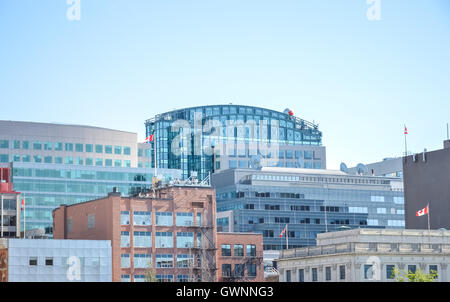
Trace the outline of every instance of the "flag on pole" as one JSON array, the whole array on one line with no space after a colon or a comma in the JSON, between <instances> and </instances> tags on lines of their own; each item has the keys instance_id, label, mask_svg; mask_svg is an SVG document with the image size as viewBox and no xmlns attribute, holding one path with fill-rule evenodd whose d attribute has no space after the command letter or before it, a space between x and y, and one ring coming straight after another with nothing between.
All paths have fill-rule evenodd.
<instances>
[{"instance_id":1,"label":"flag on pole","mask_svg":"<svg viewBox=\"0 0 450 302\"><path fill-rule=\"evenodd\" d=\"M279 237L282 238L285 232L286 232L287 224L284 229L282 231Z\"/></svg>"},{"instance_id":2,"label":"flag on pole","mask_svg":"<svg viewBox=\"0 0 450 302\"><path fill-rule=\"evenodd\" d=\"M427 205L427 207L416 212L416 216L420 216L427 215L429 212L429 205Z\"/></svg>"},{"instance_id":3,"label":"flag on pole","mask_svg":"<svg viewBox=\"0 0 450 302\"><path fill-rule=\"evenodd\" d=\"M152 134L146 138L145 141L145 142L149 142L153 141L154 137L154 135Z\"/></svg>"},{"instance_id":4,"label":"flag on pole","mask_svg":"<svg viewBox=\"0 0 450 302\"><path fill-rule=\"evenodd\" d=\"M405 135L409 133L408 132L406 125L405 124L405 128L404 133Z\"/></svg>"},{"instance_id":5,"label":"flag on pole","mask_svg":"<svg viewBox=\"0 0 450 302\"><path fill-rule=\"evenodd\" d=\"M25 204L25 198L24 196L22 200L21 211L23 211Z\"/></svg>"}]
</instances>

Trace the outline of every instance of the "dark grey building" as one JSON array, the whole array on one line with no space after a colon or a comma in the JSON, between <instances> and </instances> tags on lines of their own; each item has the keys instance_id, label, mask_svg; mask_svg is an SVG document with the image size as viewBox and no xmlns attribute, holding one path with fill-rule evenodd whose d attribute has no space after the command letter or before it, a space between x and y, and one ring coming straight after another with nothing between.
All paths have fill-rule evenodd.
<instances>
[{"instance_id":1,"label":"dark grey building","mask_svg":"<svg viewBox=\"0 0 450 302\"><path fill-rule=\"evenodd\" d=\"M416 212L426 207L429 202L430 220L430 229L436 229L443 228L450 229L450 141L444 142L444 149L407 156L403 161L405 204L405 218L406 222L405 227L408 229L428 229L428 215L416 216Z\"/></svg>"}]
</instances>

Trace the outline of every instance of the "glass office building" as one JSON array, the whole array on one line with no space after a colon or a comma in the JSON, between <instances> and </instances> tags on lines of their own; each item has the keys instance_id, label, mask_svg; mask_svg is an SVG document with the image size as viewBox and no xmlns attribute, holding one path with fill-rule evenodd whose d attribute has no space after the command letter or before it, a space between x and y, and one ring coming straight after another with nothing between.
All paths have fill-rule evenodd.
<instances>
[{"instance_id":1,"label":"glass office building","mask_svg":"<svg viewBox=\"0 0 450 302\"><path fill-rule=\"evenodd\" d=\"M151 156L154 157L156 149L156 157L157 167L181 169L183 178L189 178L191 171L196 171L199 178L206 178L209 173L230 168L256 168L264 166L292 167L316 169L326 169L326 158L325 149L322 145L322 132L318 131L318 126L314 124L294 116L292 111L286 110L282 112L256 107L233 105L215 105L187 108L173 111L157 115L145 122L147 138L153 134L153 139L151 143Z\"/></svg>"},{"instance_id":2,"label":"glass office building","mask_svg":"<svg viewBox=\"0 0 450 302\"><path fill-rule=\"evenodd\" d=\"M287 226L289 248L301 247L315 245L316 235L320 233L355 228L404 228L404 200L402 179L396 178L349 175L340 171L299 169L295 168L273 168L269 167L258 170L246 169L232 169L218 172L212 176L212 184L216 190L218 212L227 211L232 211L232 215L222 218L220 227L238 232L257 232L263 234L264 250L276 250L285 249L287 244L285 235L280 239L281 231ZM224 225L227 220L231 227Z\"/></svg>"}]
</instances>

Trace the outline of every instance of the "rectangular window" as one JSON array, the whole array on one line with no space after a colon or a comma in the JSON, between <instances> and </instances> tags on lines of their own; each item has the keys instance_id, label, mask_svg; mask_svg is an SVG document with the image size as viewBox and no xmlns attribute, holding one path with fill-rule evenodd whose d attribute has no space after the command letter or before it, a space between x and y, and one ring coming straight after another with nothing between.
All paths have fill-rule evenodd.
<instances>
[{"instance_id":1,"label":"rectangular window","mask_svg":"<svg viewBox=\"0 0 450 302\"><path fill-rule=\"evenodd\" d=\"M232 273L231 275L231 264L222 264L222 276L225 277L231 277Z\"/></svg>"},{"instance_id":2,"label":"rectangular window","mask_svg":"<svg viewBox=\"0 0 450 302\"><path fill-rule=\"evenodd\" d=\"M14 140L13 143L13 148L16 149L20 149L20 141L16 140Z\"/></svg>"},{"instance_id":3,"label":"rectangular window","mask_svg":"<svg viewBox=\"0 0 450 302\"><path fill-rule=\"evenodd\" d=\"M130 276L129 274L124 274L122 275L121 276L121 282L129 282L131 281Z\"/></svg>"},{"instance_id":4,"label":"rectangular window","mask_svg":"<svg viewBox=\"0 0 450 302\"><path fill-rule=\"evenodd\" d=\"M134 254L134 268L147 268L151 266L152 260L151 254Z\"/></svg>"},{"instance_id":5,"label":"rectangular window","mask_svg":"<svg viewBox=\"0 0 450 302\"><path fill-rule=\"evenodd\" d=\"M156 225L159 226L173 226L173 216L171 212L156 212L155 219L156 217Z\"/></svg>"},{"instance_id":6,"label":"rectangular window","mask_svg":"<svg viewBox=\"0 0 450 302\"><path fill-rule=\"evenodd\" d=\"M133 213L133 224L136 225L144 225L148 226L151 225L151 212L140 211L136 211L134 212Z\"/></svg>"},{"instance_id":7,"label":"rectangular window","mask_svg":"<svg viewBox=\"0 0 450 302\"><path fill-rule=\"evenodd\" d=\"M198 226L202 226L202 215L201 213L197 213L196 220L196 225Z\"/></svg>"},{"instance_id":8,"label":"rectangular window","mask_svg":"<svg viewBox=\"0 0 450 302\"><path fill-rule=\"evenodd\" d=\"M122 161L120 160L114 160L114 167L122 167Z\"/></svg>"},{"instance_id":9,"label":"rectangular window","mask_svg":"<svg viewBox=\"0 0 450 302\"><path fill-rule=\"evenodd\" d=\"M34 162L38 163L42 163L42 157L38 155L34 155L33 158L34 158Z\"/></svg>"},{"instance_id":10,"label":"rectangular window","mask_svg":"<svg viewBox=\"0 0 450 302\"><path fill-rule=\"evenodd\" d=\"M178 275L177 278L178 282L189 282L189 275Z\"/></svg>"},{"instance_id":11,"label":"rectangular window","mask_svg":"<svg viewBox=\"0 0 450 302\"><path fill-rule=\"evenodd\" d=\"M152 243L151 232L135 232L133 233L134 241L134 247L137 247L148 248L152 247ZM158 233L157 231L157 236L156 247L160 247L162 246L158 246Z\"/></svg>"},{"instance_id":12,"label":"rectangular window","mask_svg":"<svg viewBox=\"0 0 450 302\"><path fill-rule=\"evenodd\" d=\"M234 247L234 256L237 257L243 257L244 255L244 245L240 244L235 244Z\"/></svg>"},{"instance_id":13,"label":"rectangular window","mask_svg":"<svg viewBox=\"0 0 450 302\"><path fill-rule=\"evenodd\" d=\"M365 264L364 267L364 279L368 280L372 280L373 278L373 273L374 275L373 269L373 265L369 264Z\"/></svg>"},{"instance_id":14,"label":"rectangular window","mask_svg":"<svg viewBox=\"0 0 450 302\"><path fill-rule=\"evenodd\" d=\"M121 225L129 225L130 223L130 212L128 211L121 211L121 215L120 217L121 221Z\"/></svg>"},{"instance_id":15,"label":"rectangular window","mask_svg":"<svg viewBox=\"0 0 450 302\"><path fill-rule=\"evenodd\" d=\"M124 167L126 167L130 168L131 166L131 161L129 160L124 160Z\"/></svg>"},{"instance_id":16,"label":"rectangular window","mask_svg":"<svg viewBox=\"0 0 450 302\"><path fill-rule=\"evenodd\" d=\"M192 232L177 232L177 248L193 248L194 246L194 233Z\"/></svg>"},{"instance_id":17,"label":"rectangular window","mask_svg":"<svg viewBox=\"0 0 450 302\"><path fill-rule=\"evenodd\" d=\"M72 232L72 218L68 218L66 222L67 231L68 233Z\"/></svg>"},{"instance_id":18,"label":"rectangular window","mask_svg":"<svg viewBox=\"0 0 450 302\"><path fill-rule=\"evenodd\" d=\"M339 269L340 280L345 280L346 278L346 274L345 265L341 265L340 264Z\"/></svg>"},{"instance_id":19,"label":"rectangular window","mask_svg":"<svg viewBox=\"0 0 450 302\"><path fill-rule=\"evenodd\" d=\"M103 153L103 145L95 145L96 154L97 153Z\"/></svg>"},{"instance_id":20,"label":"rectangular window","mask_svg":"<svg viewBox=\"0 0 450 302\"><path fill-rule=\"evenodd\" d=\"M96 158L95 161L95 166L103 166L103 160L100 158Z\"/></svg>"},{"instance_id":21,"label":"rectangular window","mask_svg":"<svg viewBox=\"0 0 450 302\"><path fill-rule=\"evenodd\" d=\"M312 280L313 282L317 282L318 281L318 277L317 268L312 268Z\"/></svg>"},{"instance_id":22,"label":"rectangular window","mask_svg":"<svg viewBox=\"0 0 450 302\"><path fill-rule=\"evenodd\" d=\"M177 212L176 215L176 225L179 226L193 226L193 213L185 212Z\"/></svg>"},{"instance_id":23,"label":"rectangular window","mask_svg":"<svg viewBox=\"0 0 450 302\"><path fill-rule=\"evenodd\" d=\"M44 142L44 150L52 150L52 143L50 142Z\"/></svg>"},{"instance_id":24,"label":"rectangular window","mask_svg":"<svg viewBox=\"0 0 450 302\"><path fill-rule=\"evenodd\" d=\"M42 143L40 142L33 142L33 150L42 150Z\"/></svg>"},{"instance_id":25,"label":"rectangular window","mask_svg":"<svg viewBox=\"0 0 450 302\"><path fill-rule=\"evenodd\" d=\"M112 167L112 159L105 159L105 166L108 167Z\"/></svg>"},{"instance_id":26,"label":"rectangular window","mask_svg":"<svg viewBox=\"0 0 450 302\"><path fill-rule=\"evenodd\" d=\"M93 151L93 144L86 144L85 147L85 152L87 152L92 153Z\"/></svg>"},{"instance_id":27,"label":"rectangular window","mask_svg":"<svg viewBox=\"0 0 450 302\"><path fill-rule=\"evenodd\" d=\"M394 279L394 273L393 275L394 271L395 265L386 265L386 279Z\"/></svg>"},{"instance_id":28,"label":"rectangular window","mask_svg":"<svg viewBox=\"0 0 450 302\"><path fill-rule=\"evenodd\" d=\"M57 151L62 151L63 149L63 143L61 142L55 142L54 145L54 150Z\"/></svg>"},{"instance_id":29,"label":"rectangular window","mask_svg":"<svg viewBox=\"0 0 450 302\"><path fill-rule=\"evenodd\" d=\"M20 162L20 155L14 155L13 158L13 162Z\"/></svg>"},{"instance_id":30,"label":"rectangular window","mask_svg":"<svg viewBox=\"0 0 450 302\"><path fill-rule=\"evenodd\" d=\"M44 163L52 163L52 156L45 156L44 159Z\"/></svg>"},{"instance_id":31,"label":"rectangular window","mask_svg":"<svg viewBox=\"0 0 450 302\"><path fill-rule=\"evenodd\" d=\"M331 281L331 267L325 267L325 280L327 281Z\"/></svg>"},{"instance_id":32,"label":"rectangular window","mask_svg":"<svg viewBox=\"0 0 450 302\"><path fill-rule=\"evenodd\" d=\"M32 266L37 266L37 257L30 257L29 260L29 265Z\"/></svg>"},{"instance_id":33,"label":"rectangular window","mask_svg":"<svg viewBox=\"0 0 450 302\"><path fill-rule=\"evenodd\" d=\"M188 268L193 267L194 260L193 255L182 254L178 254L177 257L177 267L180 268Z\"/></svg>"},{"instance_id":34,"label":"rectangular window","mask_svg":"<svg viewBox=\"0 0 450 302\"><path fill-rule=\"evenodd\" d=\"M76 160L76 164L79 165L83 165L83 163L84 159L80 157L77 157Z\"/></svg>"},{"instance_id":35,"label":"rectangular window","mask_svg":"<svg viewBox=\"0 0 450 302\"><path fill-rule=\"evenodd\" d=\"M252 244L248 244L247 246L246 244L246 249L247 257L255 257L256 255L256 245Z\"/></svg>"},{"instance_id":36,"label":"rectangular window","mask_svg":"<svg viewBox=\"0 0 450 302\"><path fill-rule=\"evenodd\" d=\"M95 214L88 214L88 229L91 229L95 228Z\"/></svg>"},{"instance_id":37,"label":"rectangular window","mask_svg":"<svg viewBox=\"0 0 450 302\"><path fill-rule=\"evenodd\" d=\"M63 162L63 158L61 157L55 157L54 159L54 163L57 164L62 164Z\"/></svg>"},{"instance_id":38,"label":"rectangular window","mask_svg":"<svg viewBox=\"0 0 450 302\"><path fill-rule=\"evenodd\" d=\"M384 202L385 200L384 196L371 196L371 201L374 202Z\"/></svg>"},{"instance_id":39,"label":"rectangular window","mask_svg":"<svg viewBox=\"0 0 450 302\"><path fill-rule=\"evenodd\" d=\"M115 146L114 149L114 154L121 155L122 153L122 147L120 146Z\"/></svg>"},{"instance_id":40,"label":"rectangular window","mask_svg":"<svg viewBox=\"0 0 450 302\"><path fill-rule=\"evenodd\" d=\"M78 152L83 152L83 144L82 144L79 143L75 144L75 151Z\"/></svg>"},{"instance_id":41,"label":"rectangular window","mask_svg":"<svg viewBox=\"0 0 450 302\"><path fill-rule=\"evenodd\" d=\"M85 158L85 165L90 166L94 165L93 164L93 159L91 158Z\"/></svg>"},{"instance_id":42,"label":"rectangular window","mask_svg":"<svg viewBox=\"0 0 450 302\"><path fill-rule=\"evenodd\" d=\"M46 257L45 260L45 266L53 266L53 258L51 257Z\"/></svg>"},{"instance_id":43,"label":"rectangular window","mask_svg":"<svg viewBox=\"0 0 450 302\"><path fill-rule=\"evenodd\" d=\"M292 282L291 275L291 270L286 270L285 274L286 272L286 282Z\"/></svg>"},{"instance_id":44,"label":"rectangular window","mask_svg":"<svg viewBox=\"0 0 450 302\"><path fill-rule=\"evenodd\" d=\"M0 162L6 163L9 162L9 155L7 154L0 154Z\"/></svg>"},{"instance_id":45,"label":"rectangular window","mask_svg":"<svg viewBox=\"0 0 450 302\"><path fill-rule=\"evenodd\" d=\"M134 282L145 282L145 275L134 275Z\"/></svg>"},{"instance_id":46,"label":"rectangular window","mask_svg":"<svg viewBox=\"0 0 450 302\"><path fill-rule=\"evenodd\" d=\"M298 272L298 282L305 282L304 277L304 269L299 269Z\"/></svg>"},{"instance_id":47,"label":"rectangular window","mask_svg":"<svg viewBox=\"0 0 450 302\"><path fill-rule=\"evenodd\" d=\"M124 268L129 268L130 266L130 255L128 254L121 254L121 267Z\"/></svg>"},{"instance_id":48,"label":"rectangular window","mask_svg":"<svg viewBox=\"0 0 450 302\"><path fill-rule=\"evenodd\" d=\"M174 264L173 260L173 255L171 254L157 254L156 257L156 268L173 268Z\"/></svg>"},{"instance_id":49,"label":"rectangular window","mask_svg":"<svg viewBox=\"0 0 450 302\"><path fill-rule=\"evenodd\" d=\"M224 256L231 256L231 245L229 244L222 244L221 247L221 255Z\"/></svg>"},{"instance_id":50,"label":"rectangular window","mask_svg":"<svg viewBox=\"0 0 450 302\"><path fill-rule=\"evenodd\" d=\"M22 148L25 149L29 149L29 141L23 141L22 144Z\"/></svg>"},{"instance_id":51,"label":"rectangular window","mask_svg":"<svg viewBox=\"0 0 450 302\"><path fill-rule=\"evenodd\" d=\"M110 145L105 145L105 153L108 154L112 154L112 146Z\"/></svg>"},{"instance_id":52,"label":"rectangular window","mask_svg":"<svg viewBox=\"0 0 450 302\"><path fill-rule=\"evenodd\" d=\"M124 155L130 155L131 153L131 148L129 147L124 147L123 150Z\"/></svg>"},{"instance_id":53,"label":"rectangular window","mask_svg":"<svg viewBox=\"0 0 450 302\"><path fill-rule=\"evenodd\" d=\"M156 232L156 248L173 248L173 233L171 232Z\"/></svg>"},{"instance_id":54,"label":"rectangular window","mask_svg":"<svg viewBox=\"0 0 450 302\"><path fill-rule=\"evenodd\" d=\"M68 156L66 156L65 159L65 164L73 164L73 158Z\"/></svg>"},{"instance_id":55,"label":"rectangular window","mask_svg":"<svg viewBox=\"0 0 450 302\"><path fill-rule=\"evenodd\" d=\"M438 272L438 266L436 265L429 265L429 272L430 274L434 273L437 274Z\"/></svg>"},{"instance_id":56,"label":"rectangular window","mask_svg":"<svg viewBox=\"0 0 450 302\"><path fill-rule=\"evenodd\" d=\"M305 150L304 153L304 158L307 159L312 159L313 157L313 151Z\"/></svg>"},{"instance_id":57,"label":"rectangular window","mask_svg":"<svg viewBox=\"0 0 450 302\"><path fill-rule=\"evenodd\" d=\"M73 151L73 143L65 143L65 151Z\"/></svg>"},{"instance_id":58,"label":"rectangular window","mask_svg":"<svg viewBox=\"0 0 450 302\"><path fill-rule=\"evenodd\" d=\"M410 272L414 274L416 271L416 265L408 265L408 274Z\"/></svg>"},{"instance_id":59,"label":"rectangular window","mask_svg":"<svg viewBox=\"0 0 450 302\"><path fill-rule=\"evenodd\" d=\"M121 234L121 245L119 246L124 247L130 247L130 233L127 231L122 231Z\"/></svg>"}]
</instances>

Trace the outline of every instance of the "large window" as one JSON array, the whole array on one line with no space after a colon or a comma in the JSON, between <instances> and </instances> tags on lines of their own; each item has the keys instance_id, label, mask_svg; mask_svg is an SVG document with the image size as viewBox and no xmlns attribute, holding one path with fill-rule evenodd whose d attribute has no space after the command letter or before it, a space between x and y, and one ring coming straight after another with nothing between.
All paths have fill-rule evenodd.
<instances>
[{"instance_id":1,"label":"large window","mask_svg":"<svg viewBox=\"0 0 450 302\"><path fill-rule=\"evenodd\" d=\"M121 211L121 215L120 217L121 221L121 225L129 225L130 223L130 212L128 211Z\"/></svg>"},{"instance_id":2,"label":"large window","mask_svg":"<svg viewBox=\"0 0 450 302\"><path fill-rule=\"evenodd\" d=\"M93 144L86 144L85 147L85 152L87 152L92 153L93 151Z\"/></svg>"},{"instance_id":3,"label":"large window","mask_svg":"<svg viewBox=\"0 0 450 302\"><path fill-rule=\"evenodd\" d=\"M171 232L156 232L156 248L173 248L173 233Z\"/></svg>"},{"instance_id":4,"label":"large window","mask_svg":"<svg viewBox=\"0 0 450 302\"><path fill-rule=\"evenodd\" d=\"M73 151L73 143L65 143L65 151Z\"/></svg>"},{"instance_id":5,"label":"large window","mask_svg":"<svg viewBox=\"0 0 450 302\"><path fill-rule=\"evenodd\" d=\"M408 273L410 273L410 272L414 274L416 271L416 265L408 265Z\"/></svg>"},{"instance_id":6,"label":"large window","mask_svg":"<svg viewBox=\"0 0 450 302\"><path fill-rule=\"evenodd\" d=\"M231 275L231 264L222 264L222 276L225 277L231 277L232 273Z\"/></svg>"},{"instance_id":7,"label":"large window","mask_svg":"<svg viewBox=\"0 0 450 302\"><path fill-rule=\"evenodd\" d=\"M134 254L134 268L147 268L151 266L152 260L151 254Z\"/></svg>"},{"instance_id":8,"label":"large window","mask_svg":"<svg viewBox=\"0 0 450 302\"><path fill-rule=\"evenodd\" d=\"M224 256L231 256L231 245L229 244L222 244L221 247L221 253L222 251L221 255Z\"/></svg>"},{"instance_id":9,"label":"large window","mask_svg":"<svg viewBox=\"0 0 450 302\"><path fill-rule=\"evenodd\" d=\"M394 279L394 271L395 265L386 265L386 279Z\"/></svg>"},{"instance_id":10,"label":"large window","mask_svg":"<svg viewBox=\"0 0 450 302\"><path fill-rule=\"evenodd\" d=\"M159 226L172 226L173 224L173 214L170 212L156 212L155 219L156 217L156 225Z\"/></svg>"},{"instance_id":11,"label":"large window","mask_svg":"<svg viewBox=\"0 0 450 302\"><path fill-rule=\"evenodd\" d=\"M246 248L247 257L255 257L256 255L256 245L250 244L252 245L247 245Z\"/></svg>"},{"instance_id":12,"label":"large window","mask_svg":"<svg viewBox=\"0 0 450 302\"><path fill-rule=\"evenodd\" d=\"M244 245L240 244L234 244L234 256L237 257L243 257L244 255Z\"/></svg>"},{"instance_id":13,"label":"large window","mask_svg":"<svg viewBox=\"0 0 450 302\"><path fill-rule=\"evenodd\" d=\"M188 268L193 266L194 260L193 255L182 254L178 254L177 257L177 267L180 268Z\"/></svg>"},{"instance_id":14,"label":"large window","mask_svg":"<svg viewBox=\"0 0 450 302\"><path fill-rule=\"evenodd\" d=\"M135 232L133 233L134 237L134 247L150 248L152 245L152 243L151 232ZM158 240L157 242L157 248L158 246ZM158 232L157 235L158 237Z\"/></svg>"},{"instance_id":15,"label":"large window","mask_svg":"<svg viewBox=\"0 0 450 302\"><path fill-rule=\"evenodd\" d=\"M179 226L193 226L193 213L185 212L177 212L176 215L176 225Z\"/></svg>"},{"instance_id":16,"label":"large window","mask_svg":"<svg viewBox=\"0 0 450 302\"><path fill-rule=\"evenodd\" d=\"M317 282L318 280L318 275L317 268L312 268L312 280L313 282Z\"/></svg>"},{"instance_id":17,"label":"large window","mask_svg":"<svg viewBox=\"0 0 450 302\"><path fill-rule=\"evenodd\" d=\"M122 231L121 234L121 245L119 246L124 247L129 247L130 245L130 233L126 231Z\"/></svg>"},{"instance_id":18,"label":"large window","mask_svg":"<svg viewBox=\"0 0 450 302\"><path fill-rule=\"evenodd\" d=\"M54 150L57 151L63 151L63 143L61 142L55 142L54 145Z\"/></svg>"},{"instance_id":19,"label":"large window","mask_svg":"<svg viewBox=\"0 0 450 302\"><path fill-rule=\"evenodd\" d=\"M339 268L339 272L340 280L345 280L346 278L346 272L345 265L340 265Z\"/></svg>"},{"instance_id":20,"label":"large window","mask_svg":"<svg viewBox=\"0 0 450 302\"><path fill-rule=\"evenodd\" d=\"M189 248L194 247L194 236L193 232L177 232L177 248Z\"/></svg>"},{"instance_id":21,"label":"large window","mask_svg":"<svg viewBox=\"0 0 450 302\"><path fill-rule=\"evenodd\" d=\"M171 254L157 254L156 257L156 268L173 268L174 264L173 255Z\"/></svg>"},{"instance_id":22,"label":"large window","mask_svg":"<svg viewBox=\"0 0 450 302\"><path fill-rule=\"evenodd\" d=\"M108 154L112 154L112 146L110 145L105 145L105 153Z\"/></svg>"},{"instance_id":23,"label":"large window","mask_svg":"<svg viewBox=\"0 0 450 302\"><path fill-rule=\"evenodd\" d=\"M122 153L122 147L120 146L115 146L114 149L114 154L121 155Z\"/></svg>"},{"instance_id":24,"label":"large window","mask_svg":"<svg viewBox=\"0 0 450 302\"><path fill-rule=\"evenodd\" d=\"M131 150L130 147L124 147L123 150L124 155L130 155L131 154Z\"/></svg>"},{"instance_id":25,"label":"large window","mask_svg":"<svg viewBox=\"0 0 450 302\"><path fill-rule=\"evenodd\" d=\"M83 152L83 144L81 144L77 143L76 145L75 143L75 151L78 152Z\"/></svg>"},{"instance_id":26,"label":"large window","mask_svg":"<svg viewBox=\"0 0 450 302\"><path fill-rule=\"evenodd\" d=\"M325 267L325 280L327 281L331 281L331 267Z\"/></svg>"},{"instance_id":27,"label":"large window","mask_svg":"<svg viewBox=\"0 0 450 302\"><path fill-rule=\"evenodd\" d=\"M129 268L130 266L130 255L128 254L121 254L121 267L124 268Z\"/></svg>"},{"instance_id":28,"label":"large window","mask_svg":"<svg viewBox=\"0 0 450 302\"><path fill-rule=\"evenodd\" d=\"M33 142L33 150L42 150L42 143L40 142Z\"/></svg>"},{"instance_id":29,"label":"large window","mask_svg":"<svg viewBox=\"0 0 450 302\"><path fill-rule=\"evenodd\" d=\"M95 145L95 149L96 153L103 153L103 145Z\"/></svg>"},{"instance_id":30,"label":"large window","mask_svg":"<svg viewBox=\"0 0 450 302\"><path fill-rule=\"evenodd\" d=\"M151 212L139 211L135 211L133 214L133 224L136 225L151 225Z\"/></svg>"},{"instance_id":31,"label":"large window","mask_svg":"<svg viewBox=\"0 0 450 302\"><path fill-rule=\"evenodd\" d=\"M298 272L298 282L305 282L304 275L304 269L299 269Z\"/></svg>"}]
</instances>

